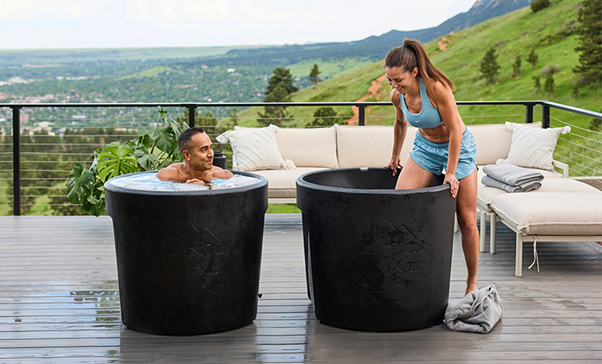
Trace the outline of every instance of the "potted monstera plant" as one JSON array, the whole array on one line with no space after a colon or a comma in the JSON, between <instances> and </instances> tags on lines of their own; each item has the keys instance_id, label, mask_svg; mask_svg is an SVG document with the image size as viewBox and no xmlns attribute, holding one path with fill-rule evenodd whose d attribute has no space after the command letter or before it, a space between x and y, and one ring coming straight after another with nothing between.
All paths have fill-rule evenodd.
<instances>
[{"instance_id":1,"label":"potted monstera plant","mask_svg":"<svg viewBox=\"0 0 602 364\"><path fill-rule=\"evenodd\" d=\"M105 209L105 202L104 183L112 177L135 172L156 170L164 167L174 162L181 161L181 155L178 149L177 140L182 131L188 128L188 124L173 119L160 105L158 109L159 113L156 127L151 134L145 134L135 139L130 140L122 144L117 141L110 143L101 149L95 150L92 157L93 161L90 167L86 168L82 163L76 163L69 175L70 178L67 183L67 197L71 203L80 204L82 210L92 215L99 216Z\"/></svg>"}]
</instances>

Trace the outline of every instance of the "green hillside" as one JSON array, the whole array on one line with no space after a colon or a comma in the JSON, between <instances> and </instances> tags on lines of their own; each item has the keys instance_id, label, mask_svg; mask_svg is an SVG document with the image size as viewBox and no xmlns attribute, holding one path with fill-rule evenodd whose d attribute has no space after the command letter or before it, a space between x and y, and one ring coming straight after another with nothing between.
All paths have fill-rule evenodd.
<instances>
[{"instance_id":1,"label":"green hillside","mask_svg":"<svg viewBox=\"0 0 602 364\"><path fill-rule=\"evenodd\" d=\"M578 55L574 50L579 39L575 32L579 0L556 0L547 8L534 14L528 7L485 22L460 32L446 35L447 47L441 51L436 40L425 45L433 63L450 77L456 85L455 98L460 101L484 100L548 100L591 110L599 111L602 101L602 97L599 84L591 84L579 88L579 99L572 96L575 77L571 69L578 64ZM354 71L302 90L293 95L293 101L356 101L366 94L371 82L383 74L382 60ZM520 122L524 121L525 109L521 106L462 106L460 112L466 124L499 123L507 120ZM480 60L491 46L496 46L498 57L497 61L501 67L494 84L489 84L479 73ZM374 107L367 111L367 124L393 124L392 107ZM296 107L288 109L295 118L289 125L301 126L311 122L315 108ZM559 111L552 111L552 116L587 129L592 118L580 117ZM554 76L554 94L543 92L545 78L543 72L546 67L555 67L560 69ZM257 109L250 109L240 113L240 125L257 125ZM521 77L513 77L512 65L517 55L522 55ZM536 48L539 61L535 69L525 60L532 48ZM379 101L388 101L389 87L384 81L380 89ZM541 76L542 91L537 91L534 86L533 76ZM336 112L348 115L353 114L349 107ZM541 108L535 108L535 119L540 118ZM371 101L378 99L373 96L366 100Z\"/></svg>"}]
</instances>

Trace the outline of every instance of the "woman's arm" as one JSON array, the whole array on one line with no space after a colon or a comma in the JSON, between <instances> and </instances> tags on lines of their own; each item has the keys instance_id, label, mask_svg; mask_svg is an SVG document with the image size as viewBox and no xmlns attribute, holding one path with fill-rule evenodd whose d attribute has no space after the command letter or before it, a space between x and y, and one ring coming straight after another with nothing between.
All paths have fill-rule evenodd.
<instances>
[{"instance_id":1,"label":"woman's arm","mask_svg":"<svg viewBox=\"0 0 602 364\"><path fill-rule=\"evenodd\" d=\"M400 99L401 95L396 90L392 90L390 94L390 99L394 106L395 110L394 139L391 161L384 167L393 170L393 175L396 175L398 167L402 167L400 159L400 155L407 131L407 121L401 109Z\"/></svg>"},{"instance_id":2,"label":"woman's arm","mask_svg":"<svg viewBox=\"0 0 602 364\"><path fill-rule=\"evenodd\" d=\"M457 108L456 100L451 90L441 83L437 82L431 85L431 89L429 93L430 98L433 104L438 110L450 134L449 139L448 161L444 183L450 183L452 196L456 197L459 186L459 182L455 176L456 169L461 150L462 136L465 127Z\"/></svg>"}]
</instances>

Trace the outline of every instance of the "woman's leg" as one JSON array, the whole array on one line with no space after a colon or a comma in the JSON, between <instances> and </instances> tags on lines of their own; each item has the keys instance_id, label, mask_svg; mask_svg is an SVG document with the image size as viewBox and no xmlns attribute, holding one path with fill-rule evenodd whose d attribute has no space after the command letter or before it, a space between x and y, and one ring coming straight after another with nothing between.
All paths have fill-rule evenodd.
<instances>
[{"instance_id":1,"label":"woman's leg","mask_svg":"<svg viewBox=\"0 0 602 364\"><path fill-rule=\"evenodd\" d=\"M400 174L397 181L395 189L407 189L422 188L430 186L432 184L435 177L432 173L422 168L409 157Z\"/></svg>"},{"instance_id":2,"label":"woman's leg","mask_svg":"<svg viewBox=\"0 0 602 364\"><path fill-rule=\"evenodd\" d=\"M462 235L462 245L468 272L466 293L467 294L477 288L477 275L479 251L479 232L477 226L477 170L476 170L468 176L460 180L460 185L457 197L457 214L459 227Z\"/></svg>"}]
</instances>

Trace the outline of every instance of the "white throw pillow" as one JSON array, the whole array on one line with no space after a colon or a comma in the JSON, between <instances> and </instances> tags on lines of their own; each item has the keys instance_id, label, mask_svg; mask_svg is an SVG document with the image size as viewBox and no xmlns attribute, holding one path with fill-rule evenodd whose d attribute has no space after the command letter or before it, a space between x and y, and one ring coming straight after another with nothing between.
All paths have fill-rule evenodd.
<instances>
[{"instance_id":1,"label":"white throw pillow","mask_svg":"<svg viewBox=\"0 0 602 364\"><path fill-rule=\"evenodd\" d=\"M506 127L512 131L512 136L510 150L506 159L500 159L495 163L510 163L518 166L530 168L536 168L553 171L554 169L552 162L553 154L558 138L560 134L566 134L570 132L570 127L541 129L514 123L506 122Z\"/></svg>"},{"instance_id":2,"label":"white throw pillow","mask_svg":"<svg viewBox=\"0 0 602 364\"><path fill-rule=\"evenodd\" d=\"M265 169L291 169L295 167L292 161L285 161L282 157L277 144L275 136L275 131L279 128L271 124L269 127L226 131L217 137L217 141L221 143L230 143L233 151L233 163L239 171L251 171Z\"/></svg>"}]
</instances>

